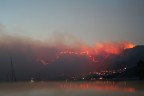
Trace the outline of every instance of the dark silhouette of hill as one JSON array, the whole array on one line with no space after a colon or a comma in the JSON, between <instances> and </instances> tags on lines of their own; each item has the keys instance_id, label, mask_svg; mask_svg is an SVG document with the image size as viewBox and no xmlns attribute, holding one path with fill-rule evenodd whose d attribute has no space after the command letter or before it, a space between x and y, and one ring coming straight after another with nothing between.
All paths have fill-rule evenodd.
<instances>
[{"instance_id":1,"label":"dark silhouette of hill","mask_svg":"<svg viewBox=\"0 0 144 96\"><path fill-rule=\"evenodd\" d=\"M129 68L137 66L137 62L140 60L144 60L144 45L138 45L140 46L136 46L136 47L124 50L121 54L114 57L113 60L114 60L113 65L112 63L113 68L118 68L125 67Z\"/></svg>"}]
</instances>

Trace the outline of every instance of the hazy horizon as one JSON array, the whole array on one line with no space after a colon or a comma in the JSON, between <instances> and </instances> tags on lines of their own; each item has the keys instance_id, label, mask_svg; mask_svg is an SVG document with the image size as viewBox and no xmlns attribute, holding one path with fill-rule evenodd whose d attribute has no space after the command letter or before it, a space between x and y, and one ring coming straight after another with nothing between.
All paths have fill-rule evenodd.
<instances>
[{"instance_id":1,"label":"hazy horizon","mask_svg":"<svg viewBox=\"0 0 144 96\"><path fill-rule=\"evenodd\" d=\"M110 1L104 0L88 0L90 1L84 0L24 0L26 1L20 0L1 0L0 3L0 34L13 35L13 36L17 35L18 37L22 37L39 40L43 41L48 42L49 38L53 39L64 38L60 35L64 35L65 38L76 39L83 42L87 44L93 44L106 41L113 42L127 41L135 44L136 45L144 45L143 33L144 17L143 9L144 11L144 5L143 7L144 2L141 0L138 1L134 0L108 0Z\"/></svg>"}]
</instances>

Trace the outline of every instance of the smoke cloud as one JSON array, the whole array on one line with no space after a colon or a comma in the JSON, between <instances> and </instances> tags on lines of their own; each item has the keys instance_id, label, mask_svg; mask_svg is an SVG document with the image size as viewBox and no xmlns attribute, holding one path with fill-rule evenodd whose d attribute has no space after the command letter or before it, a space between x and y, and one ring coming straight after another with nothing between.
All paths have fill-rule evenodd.
<instances>
[{"instance_id":1,"label":"smoke cloud","mask_svg":"<svg viewBox=\"0 0 144 96\"><path fill-rule=\"evenodd\" d=\"M51 38L45 41L35 40L31 38L20 36L15 36L3 34L1 34L0 37L0 66L1 74L3 74L3 80L8 74L8 77L11 73L10 72L10 56L12 56L16 73L17 77L18 76L19 80L28 79L32 77L36 77L38 73L39 73L43 74L43 78L53 78L57 76L62 76L60 75L65 74L65 76L73 75L79 73L77 72L82 73L104 69L108 67L109 63L111 63L110 58L119 54L123 51L128 48L132 48L135 46L131 43L127 42L117 42L119 43L113 42L104 42L95 44L91 46L83 43L83 42L74 37L70 35L58 34L55 35Z\"/></svg>"}]
</instances>

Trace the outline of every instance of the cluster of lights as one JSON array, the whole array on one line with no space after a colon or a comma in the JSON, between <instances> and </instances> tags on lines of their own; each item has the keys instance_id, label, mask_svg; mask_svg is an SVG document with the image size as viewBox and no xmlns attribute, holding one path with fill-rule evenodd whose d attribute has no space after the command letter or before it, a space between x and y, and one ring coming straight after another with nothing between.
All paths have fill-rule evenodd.
<instances>
[{"instance_id":1,"label":"cluster of lights","mask_svg":"<svg viewBox=\"0 0 144 96\"><path fill-rule=\"evenodd\" d=\"M78 78L81 78L81 80L87 80L87 77L85 76L95 75L99 77L100 78L94 78L96 77L90 78L88 79L92 81L97 79L101 80L105 78L102 77L106 76L116 74L125 72L127 68L125 66L125 68L114 70L106 70L99 72L90 72L87 74L81 74L78 76L76 76L72 77L72 80L78 80Z\"/></svg>"},{"instance_id":2,"label":"cluster of lights","mask_svg":"<svg viewBox=\"0 0 144 96\"><path fill-rule=\"evenodd\" d=\"M122 72L126 71L126 66L125 68L116 70L105 70L107 71L96 72L96 74L101 76L113 74L120 73L124 73Z\"/></svg>"}]
</instances>

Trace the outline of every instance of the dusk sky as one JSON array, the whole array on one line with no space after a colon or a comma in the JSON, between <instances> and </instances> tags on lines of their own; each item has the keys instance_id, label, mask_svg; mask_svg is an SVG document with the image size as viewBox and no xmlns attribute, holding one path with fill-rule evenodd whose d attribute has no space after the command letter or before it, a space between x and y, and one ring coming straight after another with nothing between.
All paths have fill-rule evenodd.
<instances>
[{"instance_id":1,"label":"dusk sky","mask_svg":"<svg viewBox=\"0 0 144 96\"><path fill-rule=\"evenodd\" d=\"M120 41L128 41L133 43L137 45L138 44L144 44L144 37L143 39L144 31L143 33L144 27L143 28L144 22L144 1L142 0L0 0L0 33L3 34L11 35L15 36L15 35L39 40L43 40L47 42L52 38L57 38L57 36L61 35L68 36L68 38L75 38L85 43L89 44L93 44L98 42L113 41L119 42Z\"/></svg>"},{"instance_id":2,"label":"dusk sky","mask_svg":"<svg viewBox=\"0 0 144 96\"><path fill-rule=\"evenodd\" d=\"M42 77L52 76L58 76L62 74L74 74L93 71L102 70L109 68L110 69L118 67L129 67L135 65L137 61L143 57L143 46L139 48L134 46L140 45L144 45L144 1L142 0L0 0L0 71L0 75L4 76L0 78L0 80L4 80L6 75L10 75L10 56L12 56L17 77L24 79L30 79L34 74L41 72L44 76Z\"/></svg>"}]
</instances>

